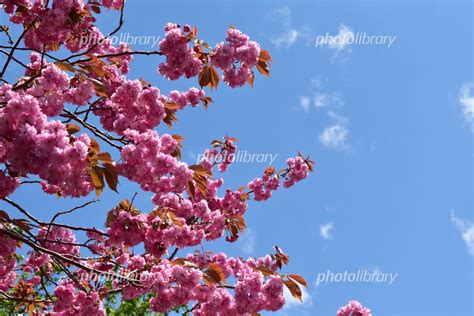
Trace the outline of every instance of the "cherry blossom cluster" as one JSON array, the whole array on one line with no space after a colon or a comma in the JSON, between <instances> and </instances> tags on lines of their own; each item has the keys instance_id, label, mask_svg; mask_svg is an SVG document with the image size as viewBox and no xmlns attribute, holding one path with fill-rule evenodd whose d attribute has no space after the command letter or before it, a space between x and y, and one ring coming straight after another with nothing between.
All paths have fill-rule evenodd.
<instances>
[{"instance_id":1,"label":"cherry blossom cluster","mask_svg":"<svg viewBox=\"0 0 474 316\"><path fill-rule=\"evenodd\" d=\"M74 82L74 86L70 86L70 81L67 74L54 65L50 65L42 71L42 75L38 78L37 82L34 86L27 90L27 93L35 98L39 102L42 112L48 116L56 116L62 113L64 106L66 102L72 103L78 105L85 105L94 96L94 85L89 81L85 80L78 82ZM32 63L37 63L40 58L35 52L31 56Z\"/></svg>"},{"instance_id":2,"label":"cherry blossom cluster","mask_svg":"<svg viewBox=\"0 0 474 316\"><path fill-rule=\"evenodd\" d=\"M143 132L152 129L160 123L165 116L164 106L162 100L159 89L154 87L143 87L142 81L136 80L129 80L122 83L115 91L110 98L103 102L101 106L94 111L96 115L100 116L102 125L109 131L113 131L122 136L127 129Z\"/></svg>"},{"instance_id":3,"label":"cherry blossom cluster","mask_svg":"<svg viewBox=\"0 0 474 316\"><path fill-rule=\"evenodd\" d=\"M179 193L184 191L192 177L192 172L188 167L186 163L180 161L171 155L178 143L169 135L164 135L160 138L157 132L152 130L142 133L132 130L128 130L124 132L125 137L133 143L124 147L121 152L122 161L117 166L121 174L130 180L139 183L142 189L146 191L151 191L157 194L165 194L171 192Z\"/></svg>"},{"instance_id":4,"label":"cherry blossom cluster","mask_svg":"<svg viewBox=\"0 0 474 316\"><path fill-rule=\"evenodd\" d=\"M119 10L123 5L124 0L103 0L101 1L103 6L109 9L111 8L117 10Z\"/></svg>"},{"instance_id":5,"label":"cherry blossom cluster","mask_svg":"<svg viewBox=\"0 0 474 316\"><path fill-rule=\"evenodd\" d=\"M17 177L11 177L7 175L6 175L2 172L0 172L0 198L4 198L13 193L20 185L20 179ZM0 151L2 146L2 142L0 140ZM1 157L3 155L1 154L0 154Z\"/></svg>"},{"instance_id":6,"label":"cherry blossom cluster","mask_svg":"<svg viewBox=\"0 0 474 316\"><path fill-rule=\"evenodd\" d=\"M216 314L220 311L225 311L232 315L241 315L249 313L256 313L264 310L271 311L275 311L284 306L283 287L283 280L278 274L265 279L261 272L254 270L258 267L265 267L272 271L276 271L278 267L275 260L271 256L266 256L261 258L244 260L240 258L228 257L222 253L211 255L196 253L198 254L188 255L188 259L196 264L201 269L213 262L218 265L226 278L233 277L236 279L233 296L228 290L214 287L203 288L202 298L203 304L196 310L195 315L211 315Z\"/></svg>"},{"instance_id":7,"label":"cherry blossom cluster","mask_svg":"<svg viewBox=\"0 0 474 316\"><path fill-rule=\"evenodd\" d=\"M77 137L69 135L64 124L58 121L49 121L43 110L41 103L38 99L29 94L21 94L12 90L11 85L2 85L0 89L0 101L6 102L6 106L0 109L0 163L6 163L10 171L19 174L35 174L44 179L43 188L47 193L60 193L65 196L81 196L86 195L92 191L91 182L86 170L88 164L87 157L90 139L85 133ZM2 186L6 185L10 192L12 188L17 186L17 180L11 181L3 177Z\"/></svg>"},{"instance_id":8,"label":"cherry blossom cluster","mask_svg":"<svg viewBox=\"0 0 474 316\"><path fill-rule=\"evenodd\" d=\"M300 156L293 158L288 158L286 162L288 165L288 172L285 176L285 182L284 180L283 185L286 189L292 186L296 183L306 178L309 174L309 170L308 163Z\"/></svg>"},{"instance_id":9,"label":"cherry blossom cluster","mask_svg":"<svg viewBox=\"0 0 474 316\"><path fill-rule=\"evenodd\" d=\"M272 196L272 192L278 189L280 184L278 176L274 174L268 173L270 172L265 172L262 178L256 178L248 184L249 189L253 191L254 195L254 201L263 201L267 200Z\"/></svg>"},{"instance_id":10,"label":"cherry blossom cluster","mask_svg":"<svg viewBox=\"0 0 474 316\"><path fill-rule=\"evenodd\" d=\"M158 66L158 72L163 76L171 80L176 80L183 76L189 78L197 76L201 71L203 67L202 61L196 57L193 49L188 44L188 39L183 29L180 28L179 25L172 23L168 23L165 27L165 37L159 44L160 50L163 55L166 56L166 61Z\"/></svg>"},{"instance_id":11,"label":"cherry blossom cluster","mask_svg":"<svg viewBox=\"0 0 474 316\"><path fill-rule=\"evenodd\" d=\"M218 166L218 170L223 173L231 166L234 161L234 155L237 149L232 139L225 137L223 142L219 141L215 141L215 148L206 150L200 160L200 164L209 169L210 170L216 165Z\"/></svg>"},{"instance_id":12,"label":"cherry blossom cluster","mask_svg":"<svg viewBox=\"0 0 474 316\"><path fill-rule=\"evenodd\" d=\"M256 42L250 41L248 36L244 34L240 31L234 28L230 28L227 32L226 42L222 42L216 45L214 52L211 58L212 64L223 70L223 79L230 87L239 87L245 84L253 74L252 68L257 64L260 51L260 45ZM235 66L237 62L241 63L239 67Z\"/></svg>"},{"instance_id":13,"label":"cherry blossom cluster","mask_svg":"<svg viewBox=\"0 0 474 316\"><path fill-rule=\"evenodd\" d=\"M81 0L70 0L66 1L58 0L53 0L51 7L45 7L41 1L21 0L22 1L8 0L2 1L5 5L4 11L10 15L10 20L14 23L30 26L30 30L24 35L24 41L27 47L41 50L45 48L49 51L57 50L61 44L65 43L67 48L71 51L75 52L80 48L78 44L81 35L85 33L92 27L95 20L90 10L92 5L86 4Z\"/></svg>"},{"instance_id":14,"label":"cherry blossom cluster","mask_svg":"<svg viewBox=\"0 0 474 316\"><path fill-rule=\"evenodd\" d=\"M249 194L241 191L234 191L227 189L223 197L217 196L217 189L222 183L222 179L216 180L209 180L210 191L205 196L200 192L194 192L193 196L186 197L180 194L186 192L191 195L188 185L190 181L194 181L193 174L186 164L182 165L187 176L176 184L175 179L183 177L175 175L176 170L182 170L177 167L175 158L160 151L162 147L163 139L172 139L166 134L160 139L157 133L139 134L131 131L128 136L135 143L126 146L122 152L122 163L118 166L124 176L141 176L134 181L141 184L144 190L152 191L156 193L152 200L157 207L155 211L149 214L142 214L126 210L117 209L112 211L114 215L108 232L111 241L114 245L135 246L143 242L147 251L159 258L171 245L181 248L199 245L204 239L213 240L222 236L226 230L230 229L228 223L238 216L243 215L248 207L246 200ZM280 176L266 171L262 179L257 178L249 184L249 188L254 195L255 200L260 201L268 199L272 191L278 189ZM299 157L289 160L289 166L285 173L287 177L295 173L293 161L301 161L306 165L303 159ZM227 236L227 241L236 241L239 233ZM292 176L293 182L302 180L301 175L297 172L298 178ZM204 162L203 166L211 170L213 166ZM167 151L173 150L173 146L168 146ZM136 163L145 160L145 165ZM304 168L298 164L297 168Z\"/></svg>"},{"instance_id":15,"label":"cherry blossom cluster","mask_svg":"<svg viewBox=\"0 0 474 316\"><path fill-rule=\"evenodd\" d=\"M151 292L155 294L150 302L151 310L164 313L176 306L194 304L199 307L193 311L193 315L215 315L221 313L232 315L241 315L263 311L276 311L284 305L283 288L283 278L276 273L278 266L274 258L267 256L256 259L247 259L228 257L224 253L214 254L196 252L176 261L163 260L158 262L149 255L126 257L121 263L124 267L118 272L136 280L137 284L127 283L123 288L124 299L129 300ZM79 312L78 306L86 308L99 314L102 310L97 301L95 291L88 295L81 291L77 291L71 283L64 282L57 287L54 294L60 299L54 304L54 311L61 312ZM216 284L202 282L205 278L206 270L210 265L215 265L222 273L224 279L234 278L235 282L232 291ZM263 273L258 271L258 267L264 267L274 275L265 277ZM101 272L109 272L113 269L113 265L102 265ZM116 287L121 284L121 280L114 280L111 286ZM88 272L82 271L77 275L81 280L80 274L86 276Z\"/></svg>"},{"instance_id":16,"label":"cherry blossom cluster","mask_svg":"<svg viewBox=\"0 0 474 316\"><path fill-rule=\"evenodd\" d=\"M16 280L17 275L15 271L16 265L16 260L14 257L16 250L16 242L15 240L1 234L0 235L0 291L6 291L10 290L13 286ZM0 223L0 230L5 227Z\"/></svg>"},{"instance_id":17,"label":"cherry blossom cluster","mask_svg":"<svg viewBox=\"0 0 474 316\"><path fill-rule=\"evenodd\" d=\"M80 253L80 248L76 245L76 237L70 229L62 227L54 226L49 229L45 227L40 229L38 233L38 238L43 244L47 248L58 253L62 254L66 254L74 256L78 256Z\"/></svg>"},{"instance_id":18,"label":"cherry blossom cluster","mask_svg":"<svg viewBox=\"0 0 474 316\"><path fill-rule=\"evenodd\" d=\"M80 291L76 292L76 287L74 284L63 282L62 284L58 285L54 291L54 294L57 299L54 304L52 315L63 316L75 315L86 316L93 315L102 316L106 315L105 311L102 306L101 299L98 293L94 291L87 293Z\"/></svg>"},{"instance_id":19,"label":"cherry blossom cluster","mask_svg":"<svg viewBox=\"0 0 474 316\"><path fill-rule=\"evenodd\" d=\"M307 177L309 173L309 163L300 156L292 158L288 158L286 162L288 167L283 174L276 174L273 168L267 169L262 177L263 178L256 178L249 183L248 186L254 194L254 200L259 201L263 201L268 200L272 195L272 191L278 190L280 183L279 181L282 176L284 178L283 185L286 189Z\"/></svg>"},{"instance_id":20,"label":"cherry blossom cluster","mask_svg":"<svg viewBox=\"0 0 474 316\"><path fill-rule=\"evenodd\" d=\"M363 316L370 316L372 315L370 309L366 308L367 307L362 306L362 304L357 301L354 300L349 302L346 306L341 307L338 311L336 315L339 316L356 316L354 315Z\"/></svg>"},{"instance_id":21,"label":"cherry blossom cluster","mask_svg":"<svg viewBox=\"0 0 474 316\"><path fill-rule=\"evenodd\" d=\"M201 101L201 100L205 95L205 91L201 89L198 89L193 87L189 89L189 90L185 92L181 92L176 90L171 91L169 96L169 100L176 104L179 108L180 109L184 109L187 105L191 105L193 107L194 107L198 106Z\"/></svg>"}]
</instances>

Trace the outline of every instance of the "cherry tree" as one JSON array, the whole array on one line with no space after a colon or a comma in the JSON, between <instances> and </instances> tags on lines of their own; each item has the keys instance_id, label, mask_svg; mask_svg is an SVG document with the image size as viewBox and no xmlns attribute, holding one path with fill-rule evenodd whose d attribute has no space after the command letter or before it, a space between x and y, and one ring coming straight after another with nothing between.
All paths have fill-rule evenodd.
<instances>
[{"instance_id":1,"label":"cherry tree","mask_svg":"<svg viewBox=\"0 0 474 316\"><path fill-rule=\"evenodd\" d=\"M290 259L277 245L272 254L259 258L234 258L222 253L191 251L204 241L213 241L224 237L229 242L237 241L247 228L244 217L251 201L266 201L282 186L287 189L307 177L315 163L300 154L287 160L280 170L268 168L257 178L237 189L224 189L222 175L231 166L237 139L227 136L212 141L199 164L189 165L181 159L182 136L157 130L171 130L180 110L201 105L206 108L213 102L208 93L223 83L233 88L254 84L254 76L258 73L269 77L271 55L234 26L228 29L223 41L213 46L199 38L197 28L169 23L164 26L164 36L157 51L137 51L123 43L113 45L111 39L124 26L124 0L1 0L0 5L12 24L1 26L0 113L0 197L4 210L0 211L0 296L2 309L19 313L63 315L96 315L145 312L167 313L171 311L197 315L256 315L262 311L276 311L284 306L284 286L297 299L302 299L302 286L308 285L302 276L280 272ZM116 207L108 211L106 222L84 227L60 223L61 216L79 211L93 204L100 210L100 196L104 189L117 191L119 181L134 181L144 191L153 193L151 210L137 210L133 199L118 198ZM65 211L51 212L49 220L43 220L9 196L26 185L39 185L44 193L58 196L58 209L63 198L82 198L91 196L91 200ZM165 93L144 80L126 77L135 55L159 55L164 59L157 67L157 74L171 81L183 78L197 80L197 87ZM105 35L96 25L96 21L104 11L116 11L119 18L116 28ZM6 72L13 63L22 68L21 78L10 78Z\"/></svg>"}]
</instances>

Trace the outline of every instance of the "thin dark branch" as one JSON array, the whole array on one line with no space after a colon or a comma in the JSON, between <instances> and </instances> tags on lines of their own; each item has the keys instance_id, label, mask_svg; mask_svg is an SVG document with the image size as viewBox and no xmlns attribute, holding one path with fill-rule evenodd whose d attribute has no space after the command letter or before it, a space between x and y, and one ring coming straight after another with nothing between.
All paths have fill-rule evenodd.
<instances>
[{"instance_id":1,"label":"thin dark branch","mask_svg":"<svg viewBox=\"0 0 474 316\"><path fill-rule=\"evenodd\" d=\"M33 69L24 64L24 63L16 58L17 57L12 56L12 60L16 62L16 63L29 70L33 70ZM9 53L2 49L0 49L0 53L2 53L8 56L9 54Z\"/></svg>"},{"instance_id":2,"label":"thin dark branch","mask_svg":"<svg viewBox=\"0 0 474 316\"><path fill-rule=\"evenodd\" d=\"M38 17L35 17L35 18L29 26L27 26L21 34L12 48L8 56L7 60L4 65L0 73L0 78L2 78L3 77L8 66L13 57L13 55L16 49L21 42L21 41L26 34L35 24L38 19Z\"/></svg>"},{"instance_id":3,"label":"thin dark branch","mask_svg":"<svg viewBox=\"0 0 474 316\"><path fill-rule=\"evenodd\" d=\"M111 54L95 55L94 58L103 58L118 57L122 56L141 55L148 55L146 56L153 55L162 55L162 52L158 51L125 51L127 52L113 53ZM69 63L72 65L80 63L88 62L94 59L91 56L90 58L86 58L77 60Z\"/></svg>"},{"instance_id":4,"label":"thin dark branch","mask_svg":"<svg viewBox=\"0 0 474 316\"><path fill-rule=\"evenodd\" d=\"M67 117L71 118L93 133L94 135L98 137L111 146L117 148L115 149L121 150L123 146L119 146L111 141L119 141L123 143L125 143L123 139L116 138L102 131L93 125L90 124L81 119L76 115L68 110L64 109L65 114L67 115L62 115L63 117Z\"/></svg>"},{"instance_id":5,"label":"thin dark branch","mask_svg":"<svg viewBox=\"0 0 474 316\"><path fill-rule=\"evenodd\" d=\"M31 220L38 224L38 225L45 226L49 225L50 224L39 220L26 211L26 210L16 203L12 201L7 198L5 198L1 200L3 200L17 209ZM103 236L108 236L107 234L96 229L91 228L87 228L69 225L63 224L59 224L55 223L52 225L59 227L67 228L73 230L80 231L91 232L99 234Z\"/></svg>"},{"instance_id":6,"label":"thin dark branch","mask_svg":"<svg viewBox=\"0 0 474 316\"><path fill-rule=\"evenodd\" d=\"M177 254L179 250L180 249L176 247L168 259L170 261L172 261L175 257Z\"/></svg>"}]
</instances>

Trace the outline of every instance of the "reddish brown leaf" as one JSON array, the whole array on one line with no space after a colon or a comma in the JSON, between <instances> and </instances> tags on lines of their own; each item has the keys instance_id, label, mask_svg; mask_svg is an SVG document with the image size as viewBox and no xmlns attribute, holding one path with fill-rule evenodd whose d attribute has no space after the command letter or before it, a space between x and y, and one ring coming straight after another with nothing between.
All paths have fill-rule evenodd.
<instances>
[{"instance_id":1,"label":"reddish brown leaf","mask_svg":"<svg viewBox=\"0 0 474 316\"><path fill-rule=\"evenodd\" d=\"M29 224L27 220L21 219L19 220L15 220L14 223L17 226L26 231L30 231L31 230L31 226Z\"/></svg>"},{"instance_id":2,"label":"reddish brown leaf","mask_svg":"<svg viewBox=\"0 0 474 316\"><path fill-rule=\"evenodd\" d=\"M209 69L210 67L211 80L210 78L211 90L213 87L217 89L219 83L220 77L219 79L219 74L218 72L214 67L210 66Z\"/></svg>"},{"instance_id":3,"label":"reddish brown leaf","mask_svg":"<svg viewBox=\"0 0 474 316\"><path fill-rule=\"evenodd\" d=\"M80 131L80 127L78 125L74 124L67 124L66 127L66 129L69 135L72 135Z\"/></svg>"},{"instance_id":4,"label":"reddish brown leaf","mask_svg":"<svg viewBox=\"0 0 474 316\"><path fill-rule=\"evenodd\" d=\"M188 184L189 191L193 201L195 200L195 187L192 181L189 181Z\"/></svg>"},{"instance_id":5,"label":"reddish brown leaf","mask_svg":"<svg viewBox=\"0 0 474 316\"><path fill-rule=\"evenodd\" d=\"M98 153L97 155L97 159L104 162L112 162L112 159L110 154L106 152L101 152L103 153Z\"/></svg>"},{"instance_id":6,"label":"reddish brown leaf","mask_svg":"<svg viewBox=\"0 0 474 316\"><path fill-rule=\"evenodd\" d=\"M247 80L247 81L252 88L254 87L254 81L255 77L253 73L252 71L252 73L248 79Z\"/></svg>"},{"instance_id":7,"label":"reddish brown leaf","mask_svg":"<svg viewBox=\"0 0 474 316\"><path fill-rule=\"evenodd\" d=\"M116 192L117 192L118 177L118 172L116 166L109 162L106 162L104 165L103 171L105 178L106 181L110 189L111 189Z\"/></svg>"},{"instance_id":8,"label":"reddish brown leaf","mask_svg":"<svg viewBox=\"0 0 474 316\"><path fill-rule=\"evenodd\" d=\"M267 51L263 49L261 49L260 52L259 56L259 60L263 60L261 61L266 62L271 61L271 57L268 51Z\"/></svg>"},{"instance_id":9,"label":"reddish brown leaf","mask_svg":"<svg viewBox=\"0 0 474 316\"><path fill-rule=\"evenodd\" d=\"M185 140L184 139L182 136L175 134L171 136L174 138L172 139L174 139L179 143L180 143Z\"/></svg>"},{"instance_id":10,"label":"reddish brown leaf","mask_svg":"<svg viewBox=\"0 0 474 316\"><path fill-rule=\"evenodd\" d=\"M91 8L96 14L100 14L101 12L101 10L99 6L94 5L94 6L91 7Z\"/></svg>"},{"instance_id":11,"label":"reddish brown leaf","mask_svg":"<svg viewBox=\"0 0 474 316\"><path fill-rule=\"evenodd\" d=\"M260 272L266 277L271 276L271 275L275 275L275 272L270 269L269 267L262 265L263 266L258 266L253 269Z\"/></svg>"},{"instance_id":12,"label":"reddish brown leaf","mask_svg":"<svg viewBox=\"0 0 474 316\"><path fill-rule=\"evenodd\" d=\"M100 195L104 187L103 170L96 166L95 167L89 168L89 174L91 177L92 182L97 196L100 197Z\"/></svg>"},{"instance_id":13,"label":"reddish brown leaf","mask_svg":"<svg viewBox=\"0 0 474 316\"><path fill-rule=\"evenodd\" d=\"M170 101L166 101L165 104L164 104L167 109L172 110L177 110L181 108L178 104Z\"/></svg>"},{"instance_id":14,"label":"reddish brown leaf","mask_svg":"<svg viewBox=\"0 0 474 316\"><path fill-rule=\"evenodd\" d=\"M76 70L72 65L66 62L64 62L58 61L54 63L58 68L64 71L75 72Z\"/></svg>"},{"instance_id":15,"label":"reddish brown leaf","mask_svg":"<svg viewBox=\"0 0 474 316\"><path fill-rule=\"evenodd\" d=\"M271 167L269 167L265 169L265 172L269 174L271 174L275 173L275 168Z\"/></svg>"},{"instance_id":16,"label":"reddish brown leaf","mask_svg":"<svg viewBox=\"0 0 474 316\"><path fill-rule=\"evenodd\" d=\"M10 221L10 217L9 216L5 211L1 210L0 211L0 217L6 220L6 221Z\"/></svg>"},{"instance_id":17,"label":"reddish brown leaf","mask_svg":"<svg viewBox=\"0 0 474 316\"><path fill-rule=\"evenodd\" d=\"M256 66L260 73L268 77L269 77L269 71L270 71L269 67L267 63L260 60L259 60Z\"/></svg>"},{"instance_id":18,"label":"reddish brown leaf","mask_svg":"<svg viewBox=\"0 0 474 316\"><path fill-rule=\"evenodd\" d=\"M208 267L203 275L204 281L208 284L219 284L225 281L225 276L222 270L218 264L214 263L209 263Z\"/></svg>"},{"instance_id":19,"label":"reddish brown leaf","mask_svg":"<svg viewBox=\"0 0 474 316\"><path fill-rule=\"evenodd\" d=\"M211 81L211 72L209 67L207 66L205 66L202 70L198 77L198 82L201 87L204 87L209 85Z\"/></svg>"},{"instance_id":20,"label":"reddish brown leaf","mask_svg":"<svg viewBox=\"0 0 474 316\"><path fill-rule=\"evenodd\" d=\"M302 285L307 288L308 286L307 282L306 281L302 276L294 274L290 274L289 277Z\"/></svg>"},{"instance_id":21,"label":"reddish brown leaf","mask_svg":"<svg viewBox=\"0 0 474 316\"><path fill-rule=\"evenodd\" d=\"M176 258L169 263L172 265L176 265L188 267L195 268L197 268L197 265L190 261L186 258Z\"/></svg>"},{"instance_id":22,"label":"reddish brown leaf","mask_svg":"<svg viewBox=\"0 0 474 316\"><path fill-rule=\"evenodd\" d=\"M188 167L196 173L203 176L212 176L212 172L208 169L201 165L192 165Z\"/></svg>"},{"instance_id":23,"label":"reddish brown leaf","mask_svg":"<svg viewBox=\"0 0 474 316\"><path fill-rule=\"evenodd\" d=\"M293 282L295 281L288 279L284 281L284 283L292 295L292 296L296 298L300 301L302 302L302 292L300 288L297 283Z\"/></svg>"}]
</instances>

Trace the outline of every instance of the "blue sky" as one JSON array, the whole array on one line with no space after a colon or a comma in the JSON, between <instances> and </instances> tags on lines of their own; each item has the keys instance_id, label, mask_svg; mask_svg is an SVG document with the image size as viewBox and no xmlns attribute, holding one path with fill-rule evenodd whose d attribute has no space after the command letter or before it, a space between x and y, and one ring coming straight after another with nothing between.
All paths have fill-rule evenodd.
<instances>
[{"instance_id":1,"label":"blue sky","mask_svg":"<svg viewBox=\"0 0 474 316\"><path fill-rule=\"evenodd\" d=\"M235 256L261 256L273 251L272 245L280 245L291 257L289 271L303 275L310 284L304 304L291 302L280 315L334 315L336 310L351 299L357 299L373 310L373 315L474 315L474 272L473 157L474 99L473 52L473 3L469 1L364 2L270 1L199 1L199 7L192 1L134 1L127 3L125 25L121 32L137 36L162 36L162 25L169 22L199 26L198 36L213 44L223 39L228 25L232 24L249 35L271 53L273 60L271 78L257 76L254 90L249 87L233 90L223 85L211 95L215 101L207 112L202 108L181 111L174 132L185 137L184 159L192 164L210 141L228 134L239 139L239 150L276 155L275 167L284 166L286 158L300 151L317 162L316 172L307 180L288 190L280 190L266 203L252 202L246 218L250 229L240 242L230 244L220 241L206 245L207 249L224 251ZM158 76L155 71L161 57L136 57L132 67L131 79L141 77L159 87L163 93L198 85L196 80L169 82ZM83 210L76 216L64 217L66 221L81 224L102 223L107 211L123 197L131 197L138 187L122 180L121 195L106 191L100 204ZM31 187L14 193L12 199L21 202L39 217L49 219L48 209L75 205L76 201L58 201L52 197L44 198L38 188ZM385 282L326 282L315 285L319 274L329 270L334 273L366 271L397 274L391 286ZM325 34L336 35L364 33L369 36L396 36L391 46L381 45L331 44L315 47L316 37ZM267 165L263 163L236 163L225 176L225 186L235 189L260 175ZM143 211L150 208L149 195L141 193L136 201ZM110 16L101 22L105 29L112 29L115 20ZM167 127L159 126L159 132L168 132ZM136 49L154 49L137 44Z\"/></svg>"}]
</instances>

